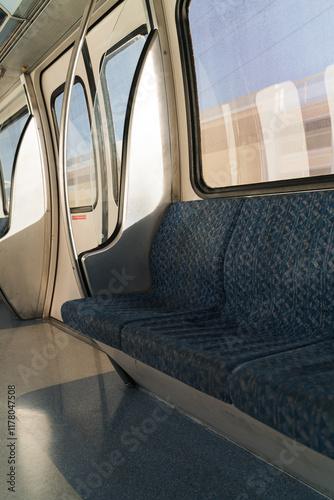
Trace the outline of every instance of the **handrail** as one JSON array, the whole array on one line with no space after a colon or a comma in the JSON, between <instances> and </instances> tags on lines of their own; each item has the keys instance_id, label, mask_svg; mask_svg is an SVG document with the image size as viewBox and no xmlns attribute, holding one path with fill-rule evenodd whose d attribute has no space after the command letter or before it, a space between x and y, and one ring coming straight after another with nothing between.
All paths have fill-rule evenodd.
<instances>
[{"instance_id":1,"label":"handrail","mask_svg":"<svg viewBox=\"0 0 334 500\"><path fill-rule=\"evenodd\" d=\"M75 245L71 222L71 217L68 199L68 190L66 170L67 141L70 106L72 93L75 77L75 73L80 54L82 49L87 31L90 18L94 8L95 0L90 0L87 5L83 14L77 38L72 51L66 78L62 107L61 112L59 138L59 177L62 182L60 190L60 205L64 226L66 239L72 266L80 292L84 296L86 291L86 287L82 278L79 266L78 257Z\"/></svg>"}]
</instances>

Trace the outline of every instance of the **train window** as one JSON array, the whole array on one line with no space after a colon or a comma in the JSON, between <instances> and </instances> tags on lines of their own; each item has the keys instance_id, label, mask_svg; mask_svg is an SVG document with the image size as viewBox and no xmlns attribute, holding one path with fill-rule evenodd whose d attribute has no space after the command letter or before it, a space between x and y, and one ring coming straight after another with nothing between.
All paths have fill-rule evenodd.
<instances>
[{"instance_id":1,"label":"train window","mask_svg":"<svg viewBox=\"0 0 334 500\"><path fill-rule=\"evenodd\" d=\"M95 226L97 239L105 243L118 229L118 224L123 216L123 205L120 201L122 194L122 175L124 180L129 157L131 138L133 108L136 91L147 45L148 34L151 30L150 18L145 1L129 0L123 5L105 51L100 59L99 72L99 79L97 84L92 116L91 139L91 150L95 152L98 175L102 185L99 197L99 202L94 213ZM88 47L94 51L92 39L88 36Z\"/></svg>"},{"instance_id":2,"label":"train window","mask_svg":"<svg viewBox=\"0 0 334 500\"><path fill-rule=\"evenodd\" d=\"M146 40L146 36L139 34L123 41L124 42L109 50L104 59L101 74L101 83L104 89L105 101L110 103L108 107L111 111L113 126L114 141L116 148L116 154L117 174L119 178L120 165L121 161L124 127L126 111L130 92L131 85L138 61ZM144 33L147 30L143 28Z\"/></svg>"},{"instance_id":3,"label":"train window","mask_svg":"<svg viewBox=\"0 0 334 500\"><path fill-rule=\"evenodd\" d=\"M91 134L90 121L85 92L82 83L77 81L73 87L68 129L67 158L67 178L69 202L70 209L74 211L82 209L86 210L90 210L95 206L97 199L97 186L95 169L91 167ZM56 90L52 98L52 106L59 128L63 96L63 87Z\"/></svg>"},{"instance_id":4,"label":"train window","mask_svg":"<svg viewBox=\"0 0 334 500\"><path fill-rule=\"evenodd\" d=\"M9 213L10 205L11 187L15 163L16 155L21 137L27 123L29 117L28 108L24 105L23 107L10 116L2 123L0 123L0 154L1 174L3 186L2 185L3 210L5 215Z\"/></svg>"},{"instance_id":5,"label":"train window","mask_svg":"<svg viewBox=\"0 0 334 500\"><path fill-rule=\"evenodd\" d=\"M184 19L183 27L190 28L195 73L197 84L197 99L192 98L194 115L199 117L199 128L194 125L194 133L200 137L201 151L196 169L195 183L207 193L227 187L232 192L235 186L270 186L270 181L282 181L296 179L313 177L313 182L324 182L324 175L333 173L333 136L332 123L334 115L334 60L331 49L334 43L334 9L333 2L326 0L316 2L257 0L250 2L243 0L189 0L182 4ZM289 184L280 182L280 187ZM191 59L188 50L188 64Z\"/></svg>"}]
</instances>

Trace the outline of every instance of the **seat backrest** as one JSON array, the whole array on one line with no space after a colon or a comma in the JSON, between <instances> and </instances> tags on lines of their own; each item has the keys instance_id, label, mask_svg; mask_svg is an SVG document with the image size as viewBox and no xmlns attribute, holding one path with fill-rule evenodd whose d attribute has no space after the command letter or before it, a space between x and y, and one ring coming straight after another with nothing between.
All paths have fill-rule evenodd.
<instances>
[{"instance_id":1,"label":"seat backrest","mask_svg":"<svg viewBox=\"0 0 334 500\"><path fill-rule=\"evenodd\" d=\"M250 327L268 324L286 325L291 327L325 327L333 323L334 289L334 191L328 191L257 197L246 199L232 235L226 254L224 268L226 301L225 314L233 321L238 323L243 322Z\"/></svg>"},{"instance_id":2,"label":"seat backrest","mask_svg":"<svg viewBox=\"0 0 334 500\"><path fill-rule=\"evenodd\" d=\"M153 284L152 291L157 297L173 307L212 307L223 301L223 260L228 242L243 201L235 199L211 199L196 201L173 203L169 209L155 239L151 254L151 267Z\"/></svg>"}]
</instances>

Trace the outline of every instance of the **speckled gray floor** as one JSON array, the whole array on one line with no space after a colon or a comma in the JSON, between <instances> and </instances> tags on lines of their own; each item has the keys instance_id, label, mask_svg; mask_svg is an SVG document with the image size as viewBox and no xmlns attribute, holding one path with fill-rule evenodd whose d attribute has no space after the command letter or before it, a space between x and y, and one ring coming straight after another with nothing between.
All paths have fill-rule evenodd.
<instances>
[{"instance_id":1,"label":"speckled gray floor","mask_svg":"<svg viewBox=\"0 0 334 500\"><path fill-rule=\"evenodd\" d=\"M0 302L0 469L0 500L77 500L81 498L51 459L47 446L44 450L31 433L20 423L15 405L15 424L14 435L10 435L8 425L8 410L13 415L12 409L8 407L8 386L15 386L15 404L19 402L19 397L49 387L107 372L111 371L111 365L106 355L49 324L42 321L19 321L7 309L4 304ZM46 416L43 420L41 413L32 409L24 414L24 421L38 419L39 425L43 425L43 431L46 436L53 436L53 431ZM12 486L7 483L10 467L15 467L14 491L8 490ZM15 436L15 450L8 447ZM10 451L14 452L14 457L10 458ZM15 460L9 464L8 459Z\"/></svg>"},{"instance_id":2,"label":"speckled gray floor","mask_svg":"<svg viewBox=\"0 0 334 500\"><path fill-rule=\"evenodd\" d=\"M132 499L224 499L231 500L264 499L315 500L323 497L286 475L257 459L252 455L138 389L125 389L114 371L28 393L18 399L18 417L23 427L28 429L72 486L85 499ZM44 432L47 421L48 432Z\"/></svg>"},{"instance_id":3,"label":"speckled gray floor","mask_svg":"<svg viewBox=\"0 0 334 500\"><path fill-rule=\"evenodd\" d=\"M155 398L137 389L126 389L112 368L106 355L46 322L20 322L0 302L0 430L0 498L22 500L64 500L87 499L96 500L219 499L234 500L267 499L312 500L326 498L265 463L221 437L160 402ZM8 422L7 385L15 385L16 399L15 444L15 493L8 491L7 477L8 465Z\"/></svg>"}]
</instances>

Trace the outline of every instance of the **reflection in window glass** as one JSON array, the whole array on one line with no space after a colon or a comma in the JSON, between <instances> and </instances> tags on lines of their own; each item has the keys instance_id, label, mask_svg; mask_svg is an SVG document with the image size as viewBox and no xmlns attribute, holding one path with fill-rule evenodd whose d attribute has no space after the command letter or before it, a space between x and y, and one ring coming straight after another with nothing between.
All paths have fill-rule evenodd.
<instances>
[{"instance_id":1,"label":"reflection in window glass","mask_svg":"<svg viewBox=\"0 0 334 500\"><path fill-rule=\"evenodd\" d=\"M1 26L6 19L7 18L7 14L0 8L0 28Z\"/></svg>"},{"instance_id":2,"label":"reflection in window glass","mask_svg":"<svg viewBox=\"0 0 334 500\"><path fill-rule=\"evenodd\" d=\"M111 49L111 53L106 56L102 72L105 76L114 129L113 128L114 139L116 147L117 159L117 165L119 169L122 151L122 146L125 118L130 90L136 67L141 53L145 43L145 36L136 36L116 50Z\"/></svg>"},{"instance_id":3,"label":"reflection in window glass","mask_svg":"<svg viewBox=\"0 0 334 500\"><path fill-rule=\"evenodd\" d=\"M94 206L97 199L97 186L95 173L95 169L90 169L91 148L90 122L84 89L81 83L76 83L73 88L72 95L68 128L67 151L67 177L69 204L70 209ZM55 100L54 107L59 127L60 122L61 110L63 98L63 92Z\"/></svg>"},{"instance_id":4,"label":"reflection in window glass","mask_svg":"<svg viewBox=\"0 0 334 500\"><path fill-rule=\"evenodd\" d=\"M327 174L333 172L332 118L334 114L334 59L332 52L334 41L334 8L332 0L320 0L313 2L282 0L227 1L207 0L192 0L189 10L189 18L195 61L200 115L203 178L209 187L218 187Z\"/></svg>"},{"instance_id":5,"label":"reflection in window glass","mask_svg":"<svg viewBox=\"0 0 334 500\"><path fill-rule=\"evenodd\" d=\"M9 213L11 187L15 158L17 150L22 133L29 117L28 110L25 106L24 108L0 125L0 159L4 184L3 188L5 196L4 205L4 209L5 213Z\"/></svg>"}]
</instances>

